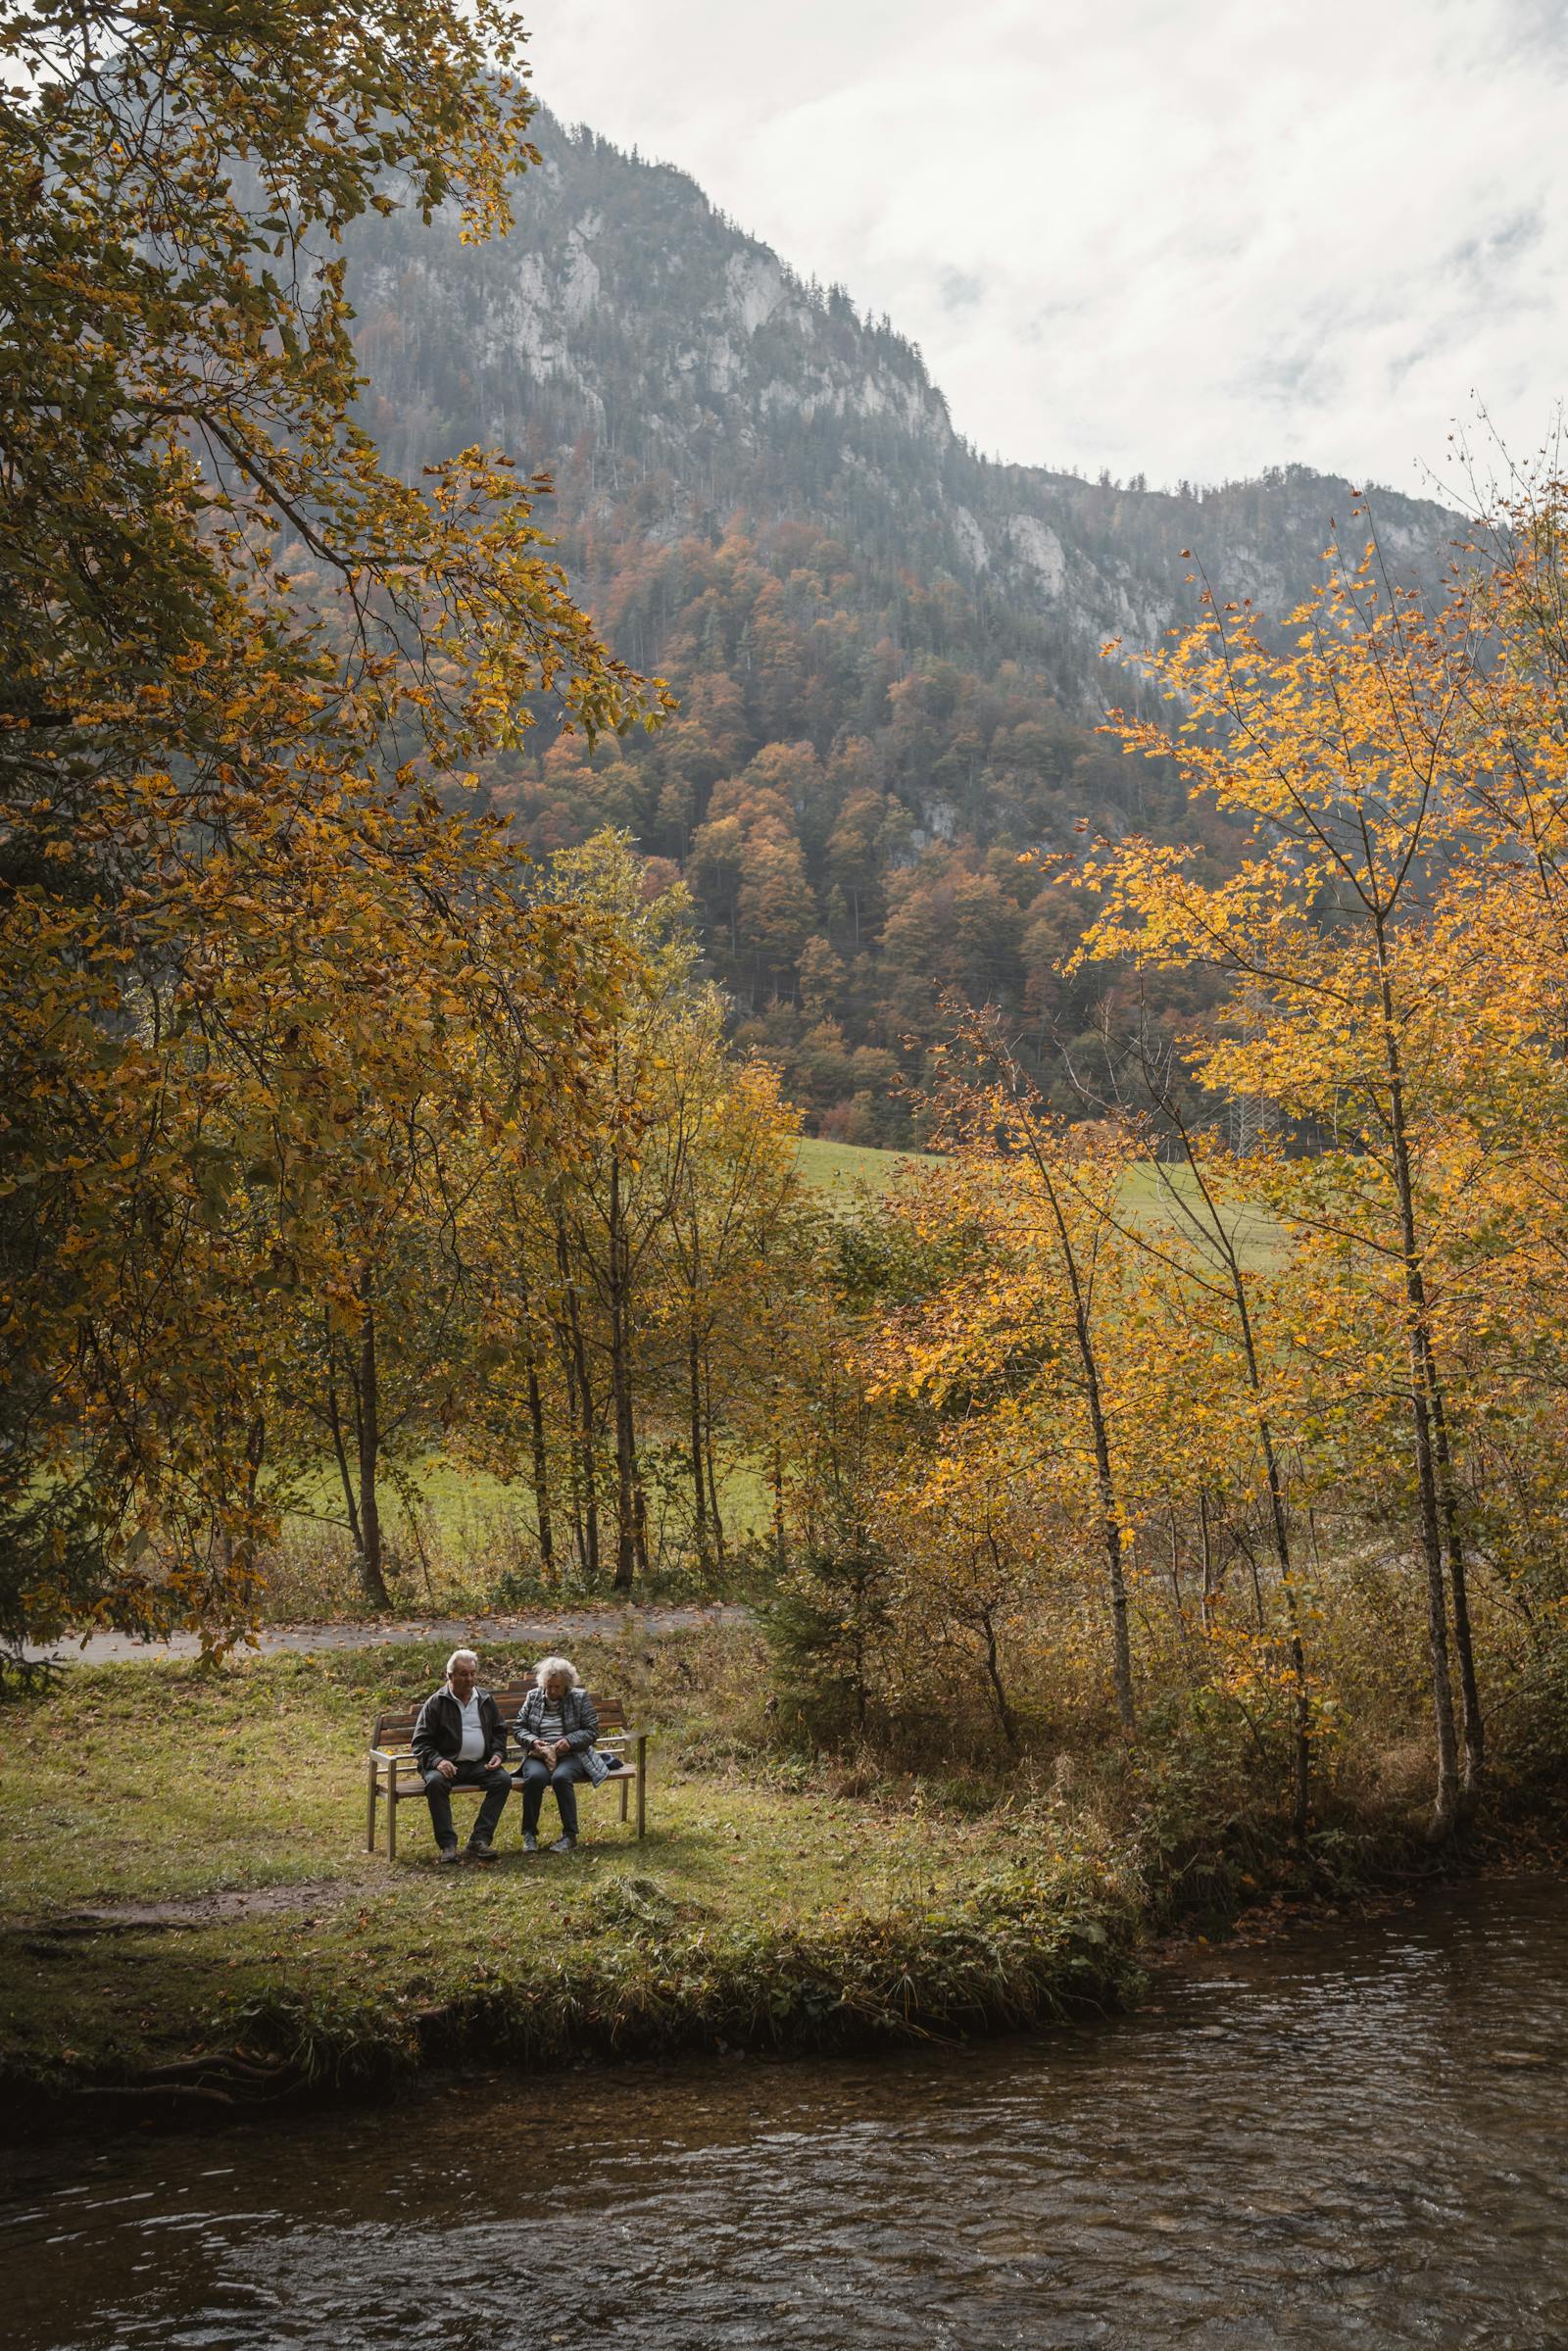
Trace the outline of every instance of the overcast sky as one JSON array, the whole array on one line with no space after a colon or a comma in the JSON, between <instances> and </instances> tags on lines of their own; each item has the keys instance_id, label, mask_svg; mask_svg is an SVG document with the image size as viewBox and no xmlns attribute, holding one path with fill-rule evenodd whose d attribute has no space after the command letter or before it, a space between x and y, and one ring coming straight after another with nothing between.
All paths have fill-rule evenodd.
<instances>
[{"instance_id":1,"label":"overcast sky","mask_svg":"<svg viewBox=\"0 0 1568 2351\"><path fill-rule=\"evenodd\" d=\"M961 430L990 455L1158 482L1220 480L1290 460L1419 491L1444 472L1448 434L1484 402L1517 454L1541 444L1568 383L1568 0L524 0L538 92L559 114L692 172L713 201L806 274L836 282L918 342Z\"/></svg>"}]
</instances>

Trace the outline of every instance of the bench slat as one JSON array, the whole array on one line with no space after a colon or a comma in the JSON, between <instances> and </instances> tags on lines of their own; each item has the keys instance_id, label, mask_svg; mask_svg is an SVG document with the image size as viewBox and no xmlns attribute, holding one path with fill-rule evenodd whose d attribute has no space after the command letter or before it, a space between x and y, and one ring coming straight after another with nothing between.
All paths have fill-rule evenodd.
<instances>
[{"instance_id":1,"label":"bench slat","mask_svg":"<svg viewBox=\"0 0 1568 2351\"><path fill-rule=\"evenodd\" d=\"M491 1690L491 1697L496 1697L496 1709L509 1716L522 1712L522 1699L530 1694L524 1690L504 1690L500 1698ZM617 1696L595 1700L595 1712L601 1721L617 1721L626 1711ZM386 1723L417 1723L419 1707L389 1707L377 1720Z\"/></svg>"},{"instance_id":2,"label":"bench slat","mask_svg":"<svg viewBox=\"0 0 1568 2351\"><path fill-rule=\"evenodd\" d=\"M418 1718L419 1708L416 1706L386 1713L377 1717L372 1738L372 1744L383 1745L390 1739L407 1739ZM607 1700L596 1705L602 1734L621 1735L627 1729L624 1703ZM525 1692L513 1693L493 1693L510 1732Z\"/></svg>"},{"instance_id":3,"label":"bench slat","mask_svg":"<svg viewBox=\"0 0 1568 2351\"><path fill-rule=\"evenodd\" d=\"M402 1801L416 1797L422 1799L425 1793L422 1780L415 1776L402 1776L395 1783L395 1800ZM628 1764L624 1769L611 1774L599 1787L604 1788L635 1784L641 1776L636 1766ZM486 1791L475 1784L453 1784L448 1793L459 1795L467 1794L481 1795ZM580 1794L590 1795L596 1792L594 1786L585 1780L577 1783ZM385 1795L384 1782L379 1792L383 1800Z\"/></svg>"}]
</instances>

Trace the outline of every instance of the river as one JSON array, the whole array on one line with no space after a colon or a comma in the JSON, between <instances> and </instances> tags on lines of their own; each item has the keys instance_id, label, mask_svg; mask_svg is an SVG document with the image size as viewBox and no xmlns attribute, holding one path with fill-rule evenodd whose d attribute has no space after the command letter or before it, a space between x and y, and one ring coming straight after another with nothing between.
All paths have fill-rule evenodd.
<instances>
[{"instance_id":1,"label":"river","mask_svg":"<svg viewBox=\"0 0 1568 2351\"><path fill-rule=\"evenodd\" d=\"M725 2351L731 2346L997 2351L1081 2346L1329 2350L1429 2345L1561 2351L1568 2342L1568 1890L1539 1877L1435 1893L1385 1916L1326 1923L1276 1944L1218 1947L1160 1983L1145 2011L1099 2027L869 2060L570 2073L538 2083L487 2074L425 2089L405 2104L204 2135L105 2137L0 2159L0 2260L10 2351L259 2351L299 2344L328 2351Z\"/></svg>"}]
</instances>

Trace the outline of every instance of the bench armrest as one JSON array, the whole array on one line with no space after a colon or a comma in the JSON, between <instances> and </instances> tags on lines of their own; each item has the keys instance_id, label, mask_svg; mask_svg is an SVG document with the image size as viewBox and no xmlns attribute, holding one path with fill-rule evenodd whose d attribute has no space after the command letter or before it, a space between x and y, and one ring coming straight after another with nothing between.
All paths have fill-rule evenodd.
<instances>
[{"instance_id":1,"label":"bench armrest","mask_svg":"<svg viewBox=\"0 0 1568 2351\"><path fill-rule=\"evenodd\" d=\"M368 1759L383 1762L393 1762L416 1759L412 1748L389 1750L378 1748L368 1750Z\"/></svg>"}]
</instances>

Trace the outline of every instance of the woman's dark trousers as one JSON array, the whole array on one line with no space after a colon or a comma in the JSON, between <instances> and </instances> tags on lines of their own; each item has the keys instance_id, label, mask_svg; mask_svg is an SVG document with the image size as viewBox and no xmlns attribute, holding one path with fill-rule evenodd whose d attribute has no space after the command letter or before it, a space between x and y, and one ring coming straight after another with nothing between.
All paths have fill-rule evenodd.
<instances>
[{"instance_id":1,"label":"woman's dark trousers","mask_svg":"<svg viewBox=\"0 0 1568 2351\"><path fill-rule=\"evenodd\" d=\"M583 1768L574 1756L569 1756L552 1769L537 1757L530 1758L523 1765L520 1777L522 1791L524 1833L537 1834L544 1791L553 1787L560 1812L563 1833L574 1838L579 1832L575 1785L584 1775Z\"/></svg>"},{"instance_id":2,"label":"woman's dark trousers","mask_svg":"<svg viewBox=\"0 0 1568 2351\"><path fill-rule=\"evenodd\" d=\"M479 1763L459 1763L456 1780L450 1782L435 1768L422 1776L437 1845L444 1849L457 1843L449 1792L452 1787L483 1787L487 1791L469 1841L491 1843L513 1785L511 1775L504 1769L488 1770Z\"/></svg>"}]
</instances>

